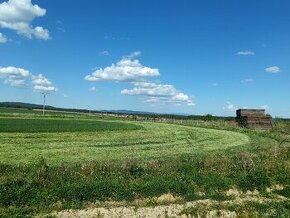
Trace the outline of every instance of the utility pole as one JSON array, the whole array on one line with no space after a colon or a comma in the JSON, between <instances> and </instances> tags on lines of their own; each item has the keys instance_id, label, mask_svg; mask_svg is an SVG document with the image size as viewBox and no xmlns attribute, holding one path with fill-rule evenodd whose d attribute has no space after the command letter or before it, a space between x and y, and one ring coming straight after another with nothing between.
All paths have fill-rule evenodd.
<instances>
[{"instance_id":1,"label":"utility pole","mask_svg":"<svg viewBox=\"0 0 290 218\"><path fill-rule=\"evenodd\" d=\"M42 93L44 98L43 103L43 117L45 115L45 111L46 101L46 97L47 93L44 92Z\"/></svg>"}]
</instances>

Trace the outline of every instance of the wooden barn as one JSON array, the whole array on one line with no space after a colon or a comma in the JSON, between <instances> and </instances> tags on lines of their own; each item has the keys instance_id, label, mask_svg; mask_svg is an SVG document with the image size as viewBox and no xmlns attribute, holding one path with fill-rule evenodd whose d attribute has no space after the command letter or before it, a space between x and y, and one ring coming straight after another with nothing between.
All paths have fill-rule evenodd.
<instances>
[{"instance_id":1,"label":"wooden barn","mask_svg":"<svg viewBox=\"0 0 290 218\"><path fill-rule=\"evenodd\" d=\"M236 122L237 122L239 126L248 128L267 129L265 130L272 129L272 118L270 115L266 114L264 109L240 109L236 111Z\"/></svg>"}]
</instances>

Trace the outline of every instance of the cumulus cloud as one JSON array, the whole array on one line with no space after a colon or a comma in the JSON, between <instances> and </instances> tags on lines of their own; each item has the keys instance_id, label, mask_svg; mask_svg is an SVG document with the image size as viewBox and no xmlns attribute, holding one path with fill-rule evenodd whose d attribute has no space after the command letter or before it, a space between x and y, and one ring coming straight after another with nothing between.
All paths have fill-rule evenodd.
<instances>
[{"instance_id":1,"label":"cumulus cloud","mask_svg":"<svg viewBox=\"0 0 290 218\"><path fill-rule=\"evenodd\" d=\"M4 78L4 83L9 85L13 87L21 87L28 86L28 80L32 80L31 81L33 85L33 90L36 92L48 93L52 92L57 91L57 88L45 77L41 74L37 75L32 75L29 71L22 68L18 68L13 66L9 66L7 67L0 67L0 78Z\"/></svg>"},{"instance_id":2,"label":"cumulus cloud","mask_svg":"<svg viewBox=\"0 0 290 218\"><path fill-rule=\"evenodd\" d=\"M46 9L40 8L37 4L33 5L30 0L9 0L0 4L0 28L5 28L9 29L14 30L19 34L24 36L28 38L36 38L46 40L50 38L48 30L40 26L33 27L31 24L35 18L44 16L46 13Z\"/></svg>"},{"instance_id":3,"label":"cumulus cloud","mask_svg":"<svg viewBox=\"0 0 290 218\"><path fill-rule=\"evenodd\" d=\"M271 67L265 68L265 71L268 73L277 73L281 72L281 69L277 66L273 66Z\"/></svg>"},{"instance_id":4,"label":"cumulus cloud","mask_svg":"<svg viewBox=\"0 0 290 218\"><path fill-rule=\"evenodd\" d=\"M224 110L227 110L232 112L237 110L237 107L232 103L228 101L227 103L226 101L226 106L223 107Z\"/></svg>"},{"instance_id":5,"label":"cumulus cloud","mask_svg":"<svg viewBox=\"0 0 290 218\"><path fill-rule=\"evenodd\" d=\"M244 83L251 83L255 81L251 78L247 78L249 79L245 79L240 82Z\"/></svg>"},{"instance_id":6,"label":"cumulus cloud","mask_svg":"<svg viewBox=\"0 0 290 218\"><path fill-rule=\"evenodd\" d=\"M240 51L236 53L236 55L245 56L252 56L256 54L252 51Z\"/></svg>"},{"instance_id":7,"label":"cumulus cloud","mask_svg":"<svg viewBox=\"0 0 290 218\"><path fill-rule=\"evenodd\" d=\"M191 106L195 105L190 97L176 89L173 85L164 84L160 84L148 82L133 82L134 88L132 89L125 89L121 91L121 94L133 96L134 95L145 96L146 98L145 102L150 103L172 103L176 104L185 103L190 106Z\"/></svg>"},{"instance_id":8,"label":"cumulus cloud","mask_svg":"<svg viewBox=\"0 0 290 218\"><path fill-rule=\"evenodd\" d=\"M152 77L159 76L159 70L155 68L151 68L146 66L143 66L137 59L133 60L134 59L127 57L123 57L122 59L115 64L113 64L103 69L101 68L97 70L90 75L85 76L84 80L90 81L94 81L105 80L110 81L127 82L138 81L142 80L147 77ZM133 55L132 57L133 57L137 54Z\"/></svg>"},{"instance_id":9,"label":"cumulus cloud","mask_svg":"<svg viewBox=\"0 0 290 218\"><path fill-rule=\"evenodd\" d=\"M41 74L36 75L38 76L32 75L32 77L33 89L35 92L48 93L49 93L57 91L57 88L53 85L51 81L50 81L45 77Z\"/></svg>"},{"instance_id":10,"label":"cumulus cloud","mask_svg":"<svg viewBox=\"0 0 290 218\"><path fill-rule=\"evenodd\" d=\"M26 79L30 76L30 72L27 70L20 68L18 68L13 66L9 66L7 67L0 67L0 78L4 78L5 79L4 81L5 83L11 85L9 86L18 87L25 86L26 82Z\"/></svg>"},{"instance_id":11,"label":"cumulus cloud","mask_svg":"<svg viewBox=\"0 0 290 218\"><path fill-rule=\"evenodd\" d=\"M0 43L6 43L8 41L6 36L4 34L0 33Z\"/></svg>"},{"instance_id":12,"label":"cumulus cloud","mask_svg":"<svg viewBox=\"0 0 290 218\"><path fill-rule=\"evenodd\" d=\"M164 104L171 103L177 105L186 104L189 106L193 106L195 105L192 100L192 98L178 90L172 85L151 82L148 78L152 78L160 76L159 69L146 66L142 65L136 57L142 53L139 51L137 51L128 56L124 56L121 60L114 64L105 68L101 68L96 70L90 75L85 76L85 80L93 82L96 81L109 81L122 82L133 85L133 89L123 89L120 93L124 95L135 96L142 96L145 98L145 102L152 104L158 103ZM95 91L95 87L91 87L90 91Z\"/></svg>"}]
</instances>

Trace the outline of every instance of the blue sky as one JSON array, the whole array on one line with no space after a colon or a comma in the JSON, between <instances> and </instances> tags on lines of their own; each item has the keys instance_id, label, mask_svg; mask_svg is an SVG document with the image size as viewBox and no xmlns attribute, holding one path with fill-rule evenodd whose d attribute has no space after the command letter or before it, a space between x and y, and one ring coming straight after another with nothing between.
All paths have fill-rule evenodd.
<instances>
[{"instance_id":1,"label":"blue sky","mask_svg":"<svg viewBox=\"0 0 290 218\"><path fill-rule=\"evenodd\" d=\"M146 0L85 0L79 1L57 0L0 0L0 101L20 101L34 103L42 103L41 91L50 92L47 100L49 105L63 107L101 109L125 109L169 113L208 114L221 115L235 115L236 108L264 108L273 116L290 117L290 27L290 2L286 0L275 1L229 0L216 1L212 0L194 1L184 0L160 1Z\"/></svg>"}]
</instances>

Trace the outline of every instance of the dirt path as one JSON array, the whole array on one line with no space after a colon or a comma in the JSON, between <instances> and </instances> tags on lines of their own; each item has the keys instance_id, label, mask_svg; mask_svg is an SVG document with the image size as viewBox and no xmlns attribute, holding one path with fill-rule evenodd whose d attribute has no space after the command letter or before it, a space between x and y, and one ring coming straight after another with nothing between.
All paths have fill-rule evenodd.
<instances>
[{"instance_id":1,"label":"dirt path","mask_svg":"<svg viewBox=\"0 0 290 218\"><path fill-rule=\"evenodd\" d=\"M210 203L209 199L204 201L188 202L184 204L175 204L163 205L151 207L140 207L132 206L126 207L106 208L102 207L98 208L89 208L82 210L71 210L53 213L56 217L63 218L105 218L120 217L141 218L176 217L187 218L188 216L184 214L181 214L182 210L186 208L195 206L199 203L209 204ZM213 210L209 212L207 216L212 218L221 215L221 217L225 217L229 218L236 217L235 212Z\"/></svg>"},{"instance_id":2,"label":"dirt path","mask_svg":"<svg viewBox=\"0 0 290 218\"><path fill-rule=\"evenodd\" d=\"M273 202L282 202L288 199L287 198L273 194L271 198L267 198L260 195L259 191L247 192L242 192L235 189L231 189L226 192L226 196L232 197L232 200L222 201L216 201L208 199L188 202L178 203L183 201L180 197L175 197L170 194L163 195L159 197L132 202L129 206L126 202L111 202L91 204L87 208L79 210L68 210L50 213L52 214L49 214L59 218L109 218L113 217L124 218L130 217L131 218L168 218L179 217L183 218L192 217L201 217L214 218L216 217L233 218L237 217L241 211L237 212L230 210L230 206L246 204L250 202L255 204L267 204ZM148 206L148 202L154 202L154 206ZM250 215L256 217L260 217L255 212ZM269 194L274 190L268 190Z\"/></svg>"}]
</instances>

